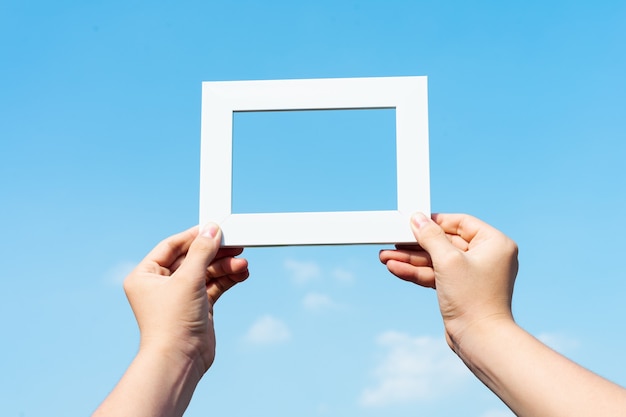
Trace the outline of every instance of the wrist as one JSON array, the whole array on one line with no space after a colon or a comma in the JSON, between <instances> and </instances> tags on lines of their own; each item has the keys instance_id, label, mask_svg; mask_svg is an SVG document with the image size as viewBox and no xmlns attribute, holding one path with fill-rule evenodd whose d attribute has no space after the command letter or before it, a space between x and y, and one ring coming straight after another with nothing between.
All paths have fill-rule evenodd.
<instances>
[{"instance_id":1,"label":"wrist","mask_svg":"<svg viewBox=\"0 0 626 417\"><path fill-rule=\"evenodd\" d=\"M500 369L505 369L512 353L511 344L515 346L514 340L518 340L518 336L523 330L516 324L511 315L502 313L491 315L462 324L458 323L451 332L446 326L446 335L448 343L457 356L461 359L471 372L493 391L497 393L501 391L503 377L498 373Z\"/></svg>"},{"instance_id":2,"label":"wrist","mask_svg":"<svg viewBox=\"0 0 626 417\"><path fill-rule=\"evenodd\" d=\"M511 325L517 327L511 313L507 312L496 312L478 317L461 317L444 322L447 341L452 350L465 361L463 358L464 353L468 351L471 352L474 346L482 343L493 335L498 336L503 330Z\"/></svg>"},{"instance_id":3,"label":"wrist","mask_svg":"<svg viewBox=\"0 0 626 417\"><path fill-rule=\"evenodd\" d=\"M179 374L185 381L193 383L194 386L198 383L210 365L198 349L190 343L181 346L168 343L162 343L156 340L146 340L142 338L137 356L141 356L153 361L158 362L175 374Z\"/></svg>"},{"instance_id":4,"label":"wrist","mask_svg":"<svg viewBox=\"0 0 626 417\"><path fill-rule=\"evenodd\" d=\"M139 417L174 416L182 416L188 405L202 374L198 369L194 361L177 352L168 349L164 349L154 344L142 344L138 352L125 374L115 388L94 414L96 416L126 415Z\"/></svg>"}]
</instances>

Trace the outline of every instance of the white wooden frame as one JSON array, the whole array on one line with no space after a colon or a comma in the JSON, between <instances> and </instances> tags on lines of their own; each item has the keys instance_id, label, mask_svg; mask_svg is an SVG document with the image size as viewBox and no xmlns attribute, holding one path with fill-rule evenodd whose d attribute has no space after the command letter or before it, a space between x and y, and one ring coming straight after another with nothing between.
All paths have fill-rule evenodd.
<instances>
[{"instance_id":1,"label":"white wooden frame","mask_svg":"<svg viewBox=\"0 0 626 417\"><path fill-rule=\"evenodd\" d=\"M429 156L428 139L427 78L422 76L410 77L236 81L204 82L202 86L200 207L200 225L213 220L219 224L223 232L222 246L266 246L334 244L380 244L416 242L410 228L410 216L415 210L430 214ZM397 210L371 211L232 214L232 203L232 146L233 112L259 111L339 109L375 109L396 108L397 198Z\"/></svg>"}]
</instances>

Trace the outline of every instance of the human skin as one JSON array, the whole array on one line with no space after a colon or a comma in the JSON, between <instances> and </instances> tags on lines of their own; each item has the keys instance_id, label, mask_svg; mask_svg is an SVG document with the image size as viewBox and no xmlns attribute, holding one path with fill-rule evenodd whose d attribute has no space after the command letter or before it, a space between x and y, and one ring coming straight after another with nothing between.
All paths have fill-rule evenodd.
<instances>
[{"instance_id":1,"label":"human skin","mask_svg":"<svg viewBox=\"0 0 626 417\"><path fill-rule=\"evenodd\" d=\"M248 262L244 259L234 257L242 253L243 249L239 248L220 249L221 231L217 225L210 223L200 229L196 227L166 239L156 246L125 280L124 288L140 329L140 344L139 351L126 372L114 389L94 413L94 417L117 416L182 416L188 405L197 384L215 359L215 337L213 321L213 307L218 298L230 288L248 277Z\"/></svg>"},{"instance_id":2,"label":"human skin","mask_svg":"<svg viewBox=\"0 0 626 417\"><path fill-rule=\"evenodd\" d=\"M395 250L380 251L380 259L391 273L402 279L422 286L436 289L447 342L452 349L478 378L506 403L517 416L549 416L626 416L626 390L578 365L549 348L516 324L511 311L511 303L518 266L517 245L498 230L471 216L459 214L436 214L430 219L417 212L410 221L418 246L400 246Z\"/></svg>"}]
</instances>

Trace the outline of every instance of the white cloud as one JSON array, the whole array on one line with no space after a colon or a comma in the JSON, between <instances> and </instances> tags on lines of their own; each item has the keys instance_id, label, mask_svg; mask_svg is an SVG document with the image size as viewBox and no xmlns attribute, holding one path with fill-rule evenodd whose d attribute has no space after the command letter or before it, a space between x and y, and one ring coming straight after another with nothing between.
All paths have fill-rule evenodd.
<instances>
[{"instance_id":1,"label":"white cloud","mask_svg":"<svg viewBox=\"0 0 626 417\"><path fill-rule=\"evenodd\" d=\"M373 387L364 389L358 402L365 407L373 407L431 399L450 391L453 387L466 379L470 374L463 364L452 352L442 338L432 338L427 336L413 337L405 333L390 331L380 334L376 343L388 351L373 372L376 382Z\"/></svg>"},{"instance_id":2,"label":"white cloud","mask_svg":"<svg viewBox=\"0 0 626 417\"><path fill-rule=\"evenodd\" d=\"M244 338L248 343L256 345L269 345L282 343L288 341L291 337L290 331L285 323L278 319L270 315L265 315L255 321L246 334Z\"/></svg>"},{"instance_id":3,"label":"white cloud","mask_svg":"<svg viewBox=\"0 0 626 417\"><path fill-rule=\"evenodd\" d=\"M308 262L298 261L291 259L286 259L283 265L285 269L291 273L292 280L298 284L304 284L313 280L320 277L321 273L320 268L318 264L314 262Z\"/></svg>"},{"instance_id":4,"label":"white cloud","mask_svg":"<svg viewBox=\"0 0 626 417\"><path fill-rule=\"evenodd\" d=\"M537 336L538 339L553 349L559 352L563 352L570 351L577 348L579 345L579 341L560 333L551 333L545 332L538 335Z\"/></svg>"},{"instance_id":5,"label":"white cloud","mask_svg":"<svg viewBox=\"0 0 626 417\"><path fill-rule=\"evenodd\" d=\"M481 417L515 417L514 413L508 409L491 409L493 410L488 410L488 411L481 415Z\"/></svg>"},{"instance_id":6,"label":"white cloud","mask_svg":"<svg viewBox=\"0 0 626 417\"><path fill-rule=\"evenodd\" d=\"M113 266L106 271L104 275L104 280L106 284L113 285L121 285L128 274L136 267L137 263L128 261L122 261Z\"/></svg>"},{"instance_id":7,"label":"white cloud","mask_svg":"<svg viewBox=\"0 0 626 417\"><path fill-rule=\"evenodd\" d=\"M343 268L337 268L333 269L331 273L334 278L340 282L344 283L349 284L353 283L355 281L355 277L353 273L350 271Z\"/></svg>"},{"instance_id":8,"label":"white cloud","mask_svg":"<svg viewBox=\"0 0 626 417\"><path fill-rule=\"evenodd\" d=\"M324 310L331 309L337 307L337 304L327 295L319 293L313 292L306 294L302 301L303 307L310 311L319 312Z\"/></svg>"}]
</instances>

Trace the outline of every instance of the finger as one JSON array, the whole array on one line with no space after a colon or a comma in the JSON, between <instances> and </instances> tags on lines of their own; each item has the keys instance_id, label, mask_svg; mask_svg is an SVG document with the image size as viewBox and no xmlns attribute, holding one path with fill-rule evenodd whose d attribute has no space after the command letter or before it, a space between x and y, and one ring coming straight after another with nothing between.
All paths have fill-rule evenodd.
<instances>
[{"instance_id":1,"label":"finger","mask_svg":"<svg viewBox=\"0 0 626 417\"><path fill-rule=\"evenodd\" d=\"M418 251L406 250L382 250L379 255L381 262L386 264L388 261L393 260L400 262L408 263L414 266L431 266L432 262L430 257L428 253L423 250Z\"/></svg>"},{"instance_id":2,"label":"finger","mask_svg":"<svg viewBox=\"0 0 626 417\"><path fill-rule=\"evenodd\" d=\"M210 279L207 283L206 293L210 303L214 305L217 300L227 291L235 285L243 281L249 277L249 271L246 269L245 271L235 274L228 275Z\"/></svg>"},{"instance_id":3,"label":"finger","mask_svg":"<svg viewBox=\"0 0 626 417\"><path fill-rule=\"evenodd\" d=\"M237 258L230 257L212 261L207 270L207 274L209 278L217 278L222 276L234 274L238 274L244 272L248 267L248 263L246 259L242 258Z\"/></svg>"},{"instance_id":4,"label":"finger","mask_svg":"<svg viewBox=\"0 0 626 417\"><path fill-rule=\"evenodd\" d=\"M411 265L407 263L401 262L394 260L390 260L385 264L391 273L399 278L419 285L424 287L435 288L435 274L432 267L420 266L420 267Z\"/></svg>"},{"instance_id":5,"label":"finger","mask_svg":"<svg viewBox=\"0 0 626 417\"><path fill-rule=\"evenodd\" d=\"M243 248L220 248L215 256L215 259L225 258L229 256L234 256L241 255L243 252Z\"/></svg>"},{"instance_id":6,"label":"finger","mask_svg":"<svg viewBox=\"0 0 626 417\"><path fill-rule=\"evenodd\" d=\"M172 274L181 266L185 259L186 254L183 254L177 258L172 264L169 268L170 274Z\"/></svg>"},{"instance_id":7,"label":"finger","mask_svg":"<svg viewBox=\"0 0 626 417\"><path fill-rule=\"evenodd\" d=\"M202 279L203 284L205 280L207 268L213 260L219 249L221 238L221 231L218 225L214 223L209 223L203 227L191 244L184 260L176 272L176 275L186 277L193 279Z\"/></svg>"},{"instance_id":8,"label":"finger","mask_svg":"<svg viewBox=\"0 0 626 417\"><path fill-rule=\"evenodd\" d=\"M214 258L212 263L220 259L229 257L233 257L239 255L243 252L243 248L238 248L220 248ZM169 275L177 270L183 262L185 258L185 254L183 254L174 261L169 268L169 273L165 275Z\"/></svg>"},{"instance_id":9,"label":"finger","mask_svg":"<svg viewBox=\"0 0 626 417\"><path fill-rule=\"evenodd\" d=\"M464 214L434 214L433 219L447 234L459 236L468 243L472 241L481 230L490 229L493 228L480 220L472 216Z\"/></svg>"},{"instance_id":10,"label":"finger","mask_svg":"<svg viewBox=\"0 0 626 417\"><path fill-rule=\"evenodd\" d=\"M443 229L434 221L428 218L422 213L417 212L411 218L411 224L412 230L420 246L428 252L433 262L436 262L437 258L444 256L452 251L458 252L460 250L451 243Z\"/></svg>"},{"instance_id":11,"label":"finger","mask_svg":"<svg viewBox=\"0 0 626 417\"><path fill-rule=\"evenodd\" d=\"M176 234L165 239L152 249L144 259L145 262L155 263L163 267L168 268L181 256L185 254L198 233L198 227L193 227L183 232Z\"/></svg>"},{"instance_id":12,"label":"finger","mask_svg":"<svg viewBox=\"0 0 626 417\"><path fill-rule=\"evenodd\" d=\"M456 234L452 234L446 233L446 237L449 239L452 244L463 251L468 251L468 242ZM398 244L394 246L397 248L395 249L404 250L423 251L424 249L420 246L416 244Z\"/></svg>"},{"instance_id":13,"label":"finger","mask_svg":"<svg viewBox=\"0 0 626 417\"><path fill-rule=\"evenodd\" d=\"M462 251L465 252L469 249L469 243L459 236L455 235L446 234L447 237L450 242L456 247Z\"/></svg>"},{"instance_id":14,"label":"finger","mask_svg":"<svg viewBox=\"0 0 626 417\"><path fill-rule=\"evenodd\" d=\"M396 249L403 250L423 251L423 248L417 244L396 244L395 247Z\"/></svg>"},{"instance_id":15,"label":"finger","mask_svg":"<svg viewBox=\"0 0 626 417\"><path fill-rule=\"evenodd\" d=\"M163 276L167 276L171 275L169 268L163 267L155 262L144 259L143 261L138 264L132 272L131 275L136 275L137 273L141 275L144 274L156 275Z\"/></svg>"}]
</instances>

